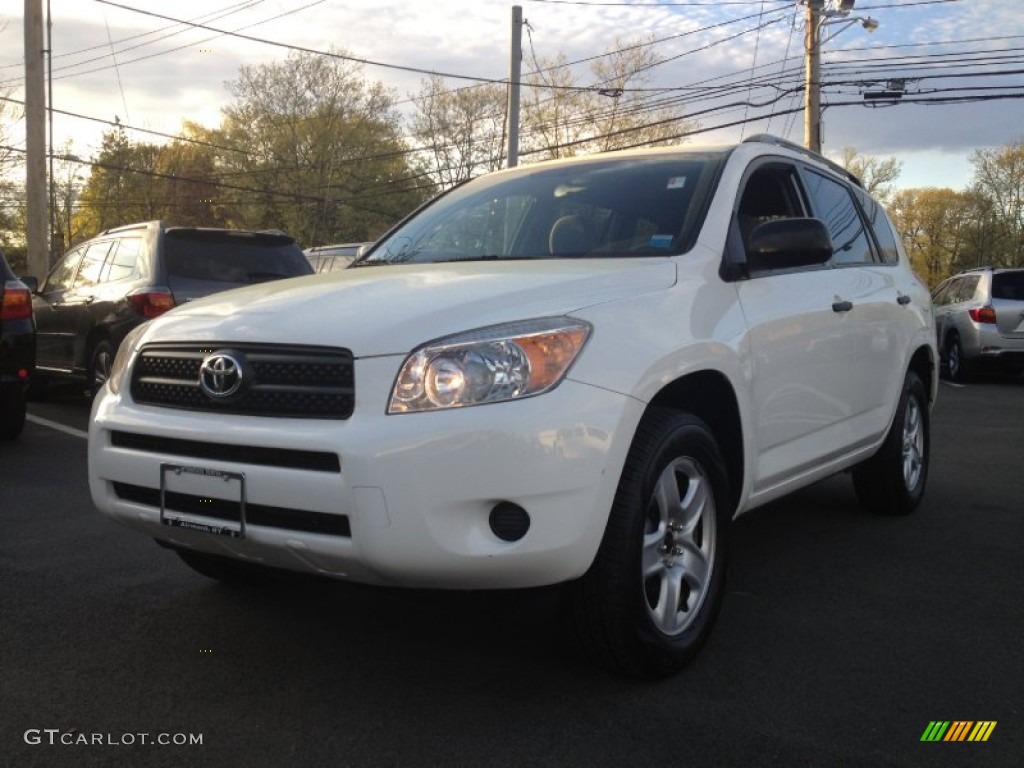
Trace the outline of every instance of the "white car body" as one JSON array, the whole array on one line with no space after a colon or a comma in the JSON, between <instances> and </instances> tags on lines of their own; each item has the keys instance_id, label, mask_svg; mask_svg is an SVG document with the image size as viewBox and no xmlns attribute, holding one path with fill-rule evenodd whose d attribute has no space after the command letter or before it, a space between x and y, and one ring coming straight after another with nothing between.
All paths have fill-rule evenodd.
<instances>
[{"instance_id":1,"label":"white car body","mask_svg":"<svg viewBox=\"0 0 1024 768\"><path fill-rule=\"evenodd\" d=\"M729 156L693 247L680 255L389 265L271 283L194 302L150 323L123 354L128 373L142 348L162 341L222 348L245 342L348 348L354 360L355 403L347 420L275 418L156 407L135 402L126 383L94 400L89 439L89 476L93 501L104 514L177 548L219 554L266 565L375 584L455 588L529 587L572 580L584 575L595 559L631 445L648 406L680 382L698 383L705 398L727 393L738 417L730 515L736 515L867 459L882 445L896 413L905 374L915 363L933 371L937 357L928 290L912 273L902 252L898 263L787 271L750 280L724 280L720 273L738 191L751 163L765 156L815 163L785 147L742 144ZM426 342L462 332L536 317L583 320L593 331L562 381L550 391L521 399L425 412L389 414L389 399L406 357ZM244 480L245 502L347 517L351 535L330 535L248 524L243 538L162 524L160 506L120 498L114 483L206 496L237 496L239 482L161 469L161 465L208 467ZM258 446L280 451L315 451L340 457L340 472L299 469L229 459L235 446ZM489 514L504 501L529 513L529 531L515 542L499 538L489 524ZM182 451L149 450L114 445L114 431L181 442ZM214 443L227 449L216 461L188 454L192 443ZM925 375L931 401L938 375ZM844 300L854 306L849 312L833 307Z\"/></svg>"}]
</instances>

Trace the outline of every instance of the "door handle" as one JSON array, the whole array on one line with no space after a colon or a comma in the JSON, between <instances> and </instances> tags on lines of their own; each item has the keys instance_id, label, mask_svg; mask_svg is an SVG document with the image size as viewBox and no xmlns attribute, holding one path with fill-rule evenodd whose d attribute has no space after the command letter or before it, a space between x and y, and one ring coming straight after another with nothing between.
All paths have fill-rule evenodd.
<instances>
[{"instance_id":1,"label":"door handle","mask_svg":"<svg viewBox=\"0 0 1024 768\"><path fill-rule=\"evenodd\" d=\"M905 306L911 302L911 297L902 293L898 293L897 301L901 306Z\"/></svg>"},{"instance_id":2,"label":"door handle","mask_svg":"<svg viewBox=\"0 0 1024 768\"><path fill-rule=\"evenodd\" d=\"M854 304L850 301L837 301L832 303L832 307L833 311L838 313L842 312L846 312L852 310Z\"/></svg>"}]
</instances>

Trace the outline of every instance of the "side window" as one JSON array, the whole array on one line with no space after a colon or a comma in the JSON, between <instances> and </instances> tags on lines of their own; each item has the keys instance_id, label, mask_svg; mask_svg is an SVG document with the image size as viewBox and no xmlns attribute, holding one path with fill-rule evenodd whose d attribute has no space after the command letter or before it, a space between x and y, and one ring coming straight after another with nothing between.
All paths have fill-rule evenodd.
<instances>
[{"instance_id":1,"label":"side window","mask_svg":"<svg viewBox=\"0 0 1024 768\"><path fill-rule=\"evenodd\" d=\"M960 280L955 290L955 293L951 295L950 300L954 303L958 303L973 300L980 277L979 275L971 275Z\"/></svg>"},{"instance_id":2,"label":"side window","mask_svg":"<svg viewBox=\"0 0 1024 768\"><path fill-rule=\"evenodd\" d=\"M936 289L932 297L933 305L940 306L950 303L950 298L955 290L956 280L952 279L940 284Z\"/></svg>"},{"instance_id":3,"label":"side window","mask_svg":"<svg viewBox=\"0 0 1024 768\"><path fill-rule=\"evenodd\" d=\"M882 206L861 190L856 190L856 193L876 238L881 254L881 261L888 265L896 265L899 260L899 249L893 227Z\"/></svg>"},{"instance_id":4,"label":"side window","mask_svg":"<svg viewBox=\"0 0 1024 768\"><path fill-rule=\"evenodd\" d=\"M845 185L815 171L809 169L806 175L809 193L816 216L824 221L832 237L834 253L830 265L860 264L873 263L875 259L867 233L853 197Z\"/></svg>"},{"instance_id":5,"label":"side window","mask_svg":"<svg viewBox=\"0 0 1024 768\"><path fill-rule=\"evenodd\" d=\"M779 164L765 166L755 169L746 182L737 207L736 220L744 249L749 248L749 238L752 231L757 225L775 219L801 217L806 215L799 191L795 169L791 166Z\"/></svg>"},{"instance_id":6,"label":"side window","mask_svg":"<svg viewBox=\"0 0 1024 768\"><path fill-rule=\"evenodd\" d=\"M74 283L75 288L92 287L99 282L100 276L106 257L112 242L108 240L87 246L83 260Z\"/></svg>"},{"instance_id":7,"label":"side window","mask_svg":"<svg viewBox=\"0 0 1024 768\"><path fill-rule=\"evenodd\" d=\"M138 238L124 238L116 242L108 255L101 278L101 282L112 282L129 278L135 274L135 270L142 244L142 240Z\"/></svg>"},{"instance_id":8,"label":"side window","mask_svg":"<svg viewBox=\"0 0 1024 768\"><path fill-rule=\"evenodd\" d=\"M46 293L69 290L73 285L76 273L84 252L84 248L77 248L64 255L60 262L55 266L46 279L42 292Z\"/></svg>"}]
</instances>

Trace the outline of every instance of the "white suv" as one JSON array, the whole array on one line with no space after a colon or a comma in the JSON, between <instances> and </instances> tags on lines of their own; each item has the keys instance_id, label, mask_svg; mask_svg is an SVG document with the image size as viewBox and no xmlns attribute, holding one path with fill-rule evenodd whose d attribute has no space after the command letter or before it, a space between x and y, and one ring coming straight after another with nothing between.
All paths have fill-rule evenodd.
<instances>
[{"instance_id":1,"label":"white suv","mask_svg":"<svg viewBox=\"0 0 1024 768\"><path fill-rule=\"evenodd\" d=\"M844 171L795 145L760 135L737 146L633 151L552 162L485 175L448 192L392 229L353 268L328 275L286 280L200 299L139 328L123 343L107 386L94 403L88 444L92 499L104 513L153 537L204 575L235 582L278 568L374 584L458 589L527 587L567 582L580 638L596 659L636 675L667 675L691 658L709 632L724 592L730 521L737 515L842 470L851 470L859 499L880 514L908 514L922 498L928 468L929 412L937 387L937 355L929 292L913 274L886 213Z\"/></svg>"}]
</instances>

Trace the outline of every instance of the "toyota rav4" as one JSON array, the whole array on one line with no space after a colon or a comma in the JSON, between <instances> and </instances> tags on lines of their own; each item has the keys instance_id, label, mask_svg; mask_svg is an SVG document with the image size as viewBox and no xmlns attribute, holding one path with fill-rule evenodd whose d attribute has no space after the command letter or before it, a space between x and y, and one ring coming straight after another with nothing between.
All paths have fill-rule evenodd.
<instances>
[{"instance_id":1,"label":"toyota rav4","mask_svg":"<svg viewBox=\"0 0 1024 768\"><path fill-rule=\"evenodd\" d=\"M680 668L705 641L722 600L732 518L827 476L850 469L858 498L874 512L908 514L922 498L928 472L929 412L937 387L937 354L929 290L916 278L885 211L841 168L788 142L760 135L736 146L632 151L551 162L489 174L448 191L392 229L348 270L231 291L180 307L130 333L92 410L88 472L94 502L105 514L156 539L202 575L238 582L278 568L379 585L463 589L518 588L565 583L580 639L597 660L635 675L659 676Z\"/></svg>"}]
</instances>

